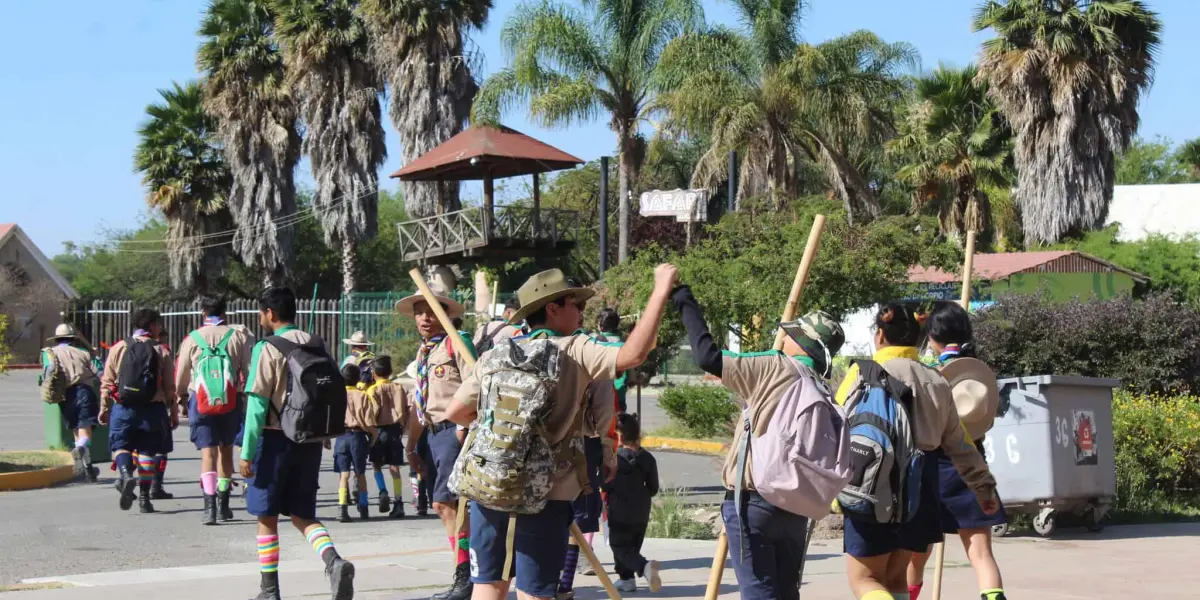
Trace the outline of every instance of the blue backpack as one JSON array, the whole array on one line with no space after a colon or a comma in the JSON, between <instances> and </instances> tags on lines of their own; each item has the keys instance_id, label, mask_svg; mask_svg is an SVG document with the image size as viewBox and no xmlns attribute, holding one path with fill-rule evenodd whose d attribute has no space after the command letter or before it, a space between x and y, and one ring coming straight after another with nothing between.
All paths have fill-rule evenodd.
<instances>
[{"instance_id":1,"label":"blue backpack","mask_svg":"<svg viewBox=\"0 0 1200 600\"><path fill-rule=\"evenodd\" d=\"M914 394L906 384L888 374L881 365L873 361L857 361L861 383L848 399L846 405L853 474L849 483L837 497L844 514L852 519L870 523L899 525L908 522L916 513L921 497L921 484L925 455L916 445L912 421Z\"/></svg>"}]
</instances>

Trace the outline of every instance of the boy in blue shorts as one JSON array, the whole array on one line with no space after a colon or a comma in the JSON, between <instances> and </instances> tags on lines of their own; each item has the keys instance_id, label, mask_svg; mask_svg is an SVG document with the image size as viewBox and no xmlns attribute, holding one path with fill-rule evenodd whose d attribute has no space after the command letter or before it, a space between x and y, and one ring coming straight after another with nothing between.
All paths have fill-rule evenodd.
<instances>
[{"instance_id":1,"label":"boy in blue shorts","mask_svg":"<svg viewBox=\"0 0 1200 600\"><path fill-rule=\"evenodd\" d=\"M376 435L373 416L369 414L368 401L365 393L360 390L360 369L357 364L348 363L341 366L341 374L345 382L347 394L347 408L345 418L346 432L337 438L334 451L334 462L335 472L339 473L339 513L338 522L349 523L350 477L355 476L357 490L354 497L360 518L365 521L369 517L366 467L372 441Z\"/></svg>"}]
</instances>

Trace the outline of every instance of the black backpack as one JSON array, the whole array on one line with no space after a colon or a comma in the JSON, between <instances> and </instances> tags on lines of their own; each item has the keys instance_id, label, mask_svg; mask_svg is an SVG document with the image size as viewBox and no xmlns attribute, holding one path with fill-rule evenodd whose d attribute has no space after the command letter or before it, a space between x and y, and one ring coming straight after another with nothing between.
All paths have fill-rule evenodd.
<instances>
[{"instance_id":1,"label":"black backpack","mask_svg":"<svg viewBox=\"0 0 1200 600\"><path fill-rule=\"evenodd\" d=\"M272 336L265 339L285 356L287 381L282 411L278 415L281 429L286 437L296 443L321 442L345 434L345 416L347 408L347 397L344 380L335 361L329 356L322 341L315 337L306 344L298 344L279 336Z\"/></svg>"},{"instance_id":2,"label":"black backpack","mask_svg":"<svg viewBox=\"0 0 1200 600\"><path fill-rule=\"evenodd\" d=\"M160 355L157 349L158 342L150 340L139 340L131 337L125 339L126 350L119 367L117 396L122 405L131 406L145 405L151 403L159 390Z\"/></svg>"}]
</instances>

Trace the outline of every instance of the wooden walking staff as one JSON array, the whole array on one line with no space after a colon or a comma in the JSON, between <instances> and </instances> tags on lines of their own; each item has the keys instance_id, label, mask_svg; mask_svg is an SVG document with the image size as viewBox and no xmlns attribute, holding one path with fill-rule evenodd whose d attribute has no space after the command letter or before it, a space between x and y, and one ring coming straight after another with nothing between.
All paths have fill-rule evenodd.
<instances>
[{"instance_id":1,"label":"wooden walking staff","mask_svg":"<svg viewBox=\"0 0 1200 600\"><path fill-rule=\"evenodd\" d=\"M807 241L806 246L784 309L781 321L785 322L794 319L797 311L800 297L819 246L819 240L824 228L826 219L824 215L816 215ZM710 576L704 600L716 600L719 594L720 586L724 571L725 560L729 550L728 538L723 530L719 537L710 572ZM775 339L774 350L781 350L784 342L784 333L781 328Z\"/></svg>"},{"instance_id":2,"label":"wooden walking staff","mask_svg":"<svg viewBox=\"0 0 1200 600\"><path fill-rule=\"evenodd\" d=\"M962 274L963 279L960 304L964 310L969 310L973 264L973 259L975 250L976 234L974 230L967 233L964 264ZM934 550L935 571L932 592L932 600L941 600L941 592L944 568L945 548L944 542L935 543Z\"/></svg>"},{"instance_id":3,"label":"wooden walking staff","mask_svg":"<svg viewBox=\"0 0 1200 600\"><path fill-rule=\"evenodd\" d=\"M470 351L460 335L457 335L451 319L447 315L441 304L429 288L419 269L413 268L409 273L417 287L419 292L424 298L447 333L447 338L467 364L469 369L474 370L475 361ZM584 538L577 524L572 522L570 529L571 534L575 542L587 557L611 600L622 600L621 594L616 589L604 568Z\"/></svg>"}]
</instances>

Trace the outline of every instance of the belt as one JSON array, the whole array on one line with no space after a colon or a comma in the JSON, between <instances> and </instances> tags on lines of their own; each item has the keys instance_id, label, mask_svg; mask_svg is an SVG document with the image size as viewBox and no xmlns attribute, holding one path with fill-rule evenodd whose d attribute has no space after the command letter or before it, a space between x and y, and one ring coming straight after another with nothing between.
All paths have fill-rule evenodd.
<instances>
[{"instance_id":1,"label":"belt","mask_svg":"<svg viewBox=\"0 0 1200 600\"><path fill-rule=\"evenodd\" d=\"M450 428L456 427L456 424L450 421L442 421L442 422L431 425L429 429L431 434L436 434Z\"/></svg>"},{"instance_id":2,"label":"belt","mask_svg":"<svg viewBox=\"0 0 1200 600\"><path fill-rule=\"evenodd\" d=\"M756 491L743 489L741 492L743 499L762 498ZM736 490L727 490L725 496L725 501L735 501Z\"/></svg>"}]
</instances>

